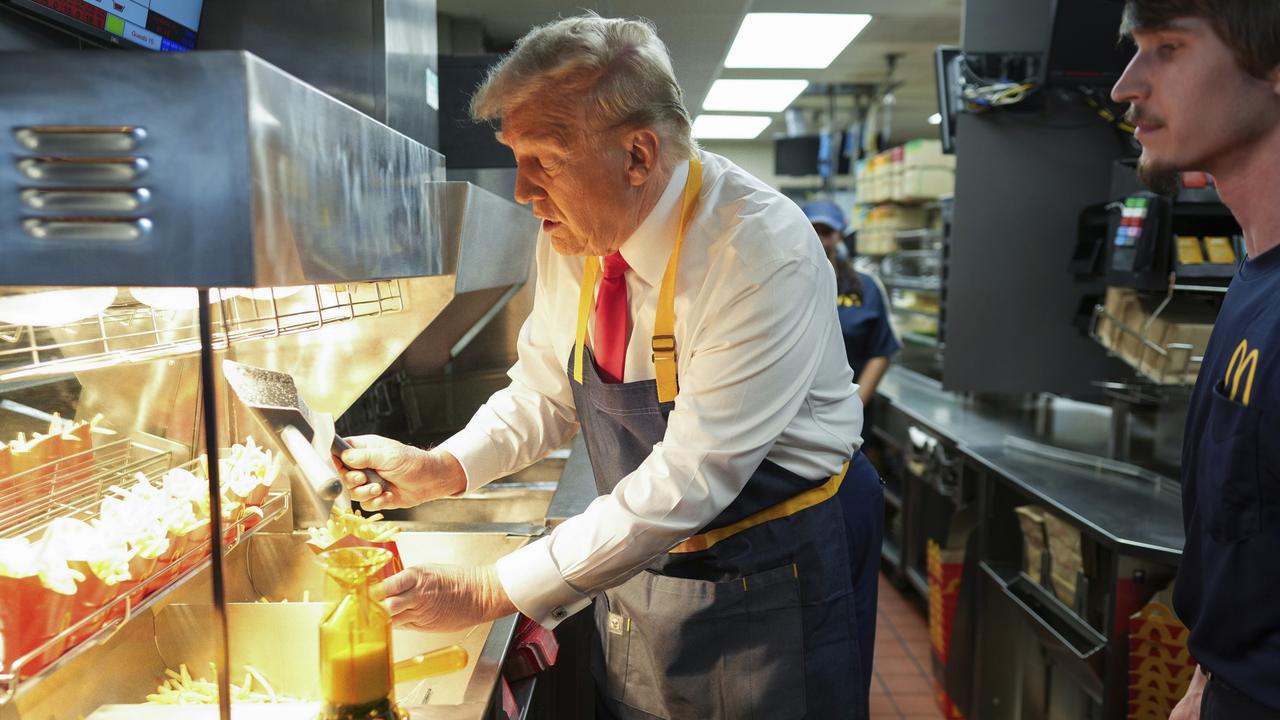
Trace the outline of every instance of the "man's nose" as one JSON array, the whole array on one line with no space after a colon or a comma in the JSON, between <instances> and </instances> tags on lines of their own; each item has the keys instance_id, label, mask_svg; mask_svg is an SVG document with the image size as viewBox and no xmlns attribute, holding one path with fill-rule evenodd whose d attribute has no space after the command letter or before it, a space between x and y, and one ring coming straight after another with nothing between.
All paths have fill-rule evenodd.
<instances>
[{"instance_id":1,"label":"man's nose","mask_svg":"<svg viewBox=\"0 0 1280 720\"><path fill-rule=\"evenodd\" d=\"M518 164L517 169L515 188L515 199L518 204L528 204L537 200L545 199L546 195L544 189L530 177L528 172L524 170Z\"/></svg>"},{"instance_id":2,"label":"man's nose","mask_svg":"<svg viewBox=\"0 0 1280 720\"><path fill-rule=\"evenodd\" d=\"M1145 98L1147 93L1148 85L1145 75L1143 59L1140 52L1135 54L1114 86L1111 92L1111 99L1118 103L1134 103Z\"/></svg>"}]
</instances>

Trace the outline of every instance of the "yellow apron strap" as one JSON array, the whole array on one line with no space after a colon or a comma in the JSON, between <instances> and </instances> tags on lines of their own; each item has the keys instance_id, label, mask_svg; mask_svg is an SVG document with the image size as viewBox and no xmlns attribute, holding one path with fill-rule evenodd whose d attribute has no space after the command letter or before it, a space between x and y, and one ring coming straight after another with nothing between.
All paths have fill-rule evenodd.
<instances>
[{"instance_id":1,"label":"yellow apron strap","mask_svg":"<svg viewBox=\"0 0 1280 720\"><path fill-rule=\"evenodd\" d=\"M583 359L588 320L593 299L593 292L597 276L600 269L600 257L590 256L585 259L581 286L574 360L574 379L580 386L583 382Z\"/></svg>"},{"instance_id":2,"label":"yellow apron strap","mask_svg":"<svg viewBox=\"0 0 1280 720\"><path fill-rule=\"evenodd\" d=\"M674 246L662 279L655 317L653 336L651 341L652 359L654 365L659 403L673 402L678 393L676 346L674 332L674 299L678 265L686 228L700 193L702 178L700 159L695 155L690 161L687 180L684 190L680 222Z\"/></svg>"},{"instance_id":3,"label":"yellow apron strap","mask_svg":"<svg viewBox=\"0 0 1280 720\"><path fill-rule=\"evenodd\" d=\"M668 551L672 553L687 553L707 550L721 541L746 530L770 521L789 516L816 505L833 497L840 487L850 465L846 462L840 472L832 477L822 485L801 493L732 524L693 536Z\"/></svg>"},{"instance_id":4,"label":"yellow apron strap","mask_svg":"<svg viewBox=\"0 0 1280 720\"><path fill-rule=\"evenodd\" d=\"M674 330L674 297L678 263L686 228L701 189L702 176L700 159L695 156L690 159L689 172L683 193L681 216L676 239L662 280L656 312L653 337L651 342L659 402L673 401L678 393ZM583 360L588 321L593 301L595 284L600 268L600 257L586 257L581 284L574 361L574 380L580 385L583 381Z\"/></svg>"}]
</instances>

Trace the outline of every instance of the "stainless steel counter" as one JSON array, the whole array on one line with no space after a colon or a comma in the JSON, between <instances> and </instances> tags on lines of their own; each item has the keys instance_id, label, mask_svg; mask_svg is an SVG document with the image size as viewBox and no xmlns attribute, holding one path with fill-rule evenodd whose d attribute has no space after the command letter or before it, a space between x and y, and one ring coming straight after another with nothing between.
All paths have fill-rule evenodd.
<instances>
[{"instance_id":1,"label":"stainless steel counter","mask_svg":"<svg viewBox=\"0 0 1280 720\"><path fill-rule=\"evenodd\" d=\"M1184 541L1180 491L1176 483L1168 482L1154 484L1103 470L1084 468L1043 460L999 446L981 446L965 450L977 461L1031 495L1039 502L1073 519L1085 528L1125 549L1127 554L1164 556L1174 562L1181 553Z\"/></svg>"},{"instance_id":2,"label":"stainless steel counter","mask_svg":"<svg viewBox=\"0 0 1280 720\"><path fill-rule=\"evenodd\" d=\"M962 395L944 390L937 381L908 369L892 365L877 388L877 394L919 424L954 441L959 446L998 446L1008 437L1044 442L1075 450L1105 455L1109 414L1104 407L1101 413L1092 405L1059 399L1047 407L997 407L983 404ZM1037 432L1037 412L1050 414L1050 421L1046 423L1047 433Z\"/></svg>"},{"instance_id":3,"label":"stainless steel counter","mask_svg":"<svg viewBox=\"0 0 1280 720\"><path fill-rule=\"evenodd\" d=\"M938 382L902 367L892 367L878 388L878 394L924 429L953 441L959 450L1014 487L1075 521L1100 538L1135 553L1176 561L1184 542L1179 485L1165 477L1153 483L1100 468L1092 469L1044 459L1009 449L1005 439L1011 437L1101 455L1106 447L1106 421L1089 422L1087 407L1069 402L1046 410L1054 415L1051 422L1037 423L1033 410L988 408L960 395L943 390ZM1037 432L1037 425L1050 428L1049 433Z\"/></svg>"}]
</instances>

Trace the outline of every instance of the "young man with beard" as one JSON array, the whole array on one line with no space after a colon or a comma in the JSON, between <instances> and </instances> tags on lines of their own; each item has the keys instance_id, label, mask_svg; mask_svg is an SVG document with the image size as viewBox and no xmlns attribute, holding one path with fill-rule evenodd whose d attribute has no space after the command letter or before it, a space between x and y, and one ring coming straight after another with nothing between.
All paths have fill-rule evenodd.
<instances>
[{"instance_id":1,"label":"young man with beard","mask_svg":"<svg viewBox=\"0 0 1280 720\"><path fill-rule=\"evenodd\" d=\"M1122 32L1132 35L1138 51L1112 92L1114 100L1131 104L1129 116L1142 147L1139 174L1154 190L1171 189L1180 171L1205 171L1213 174L1221 197L1244 229L1248 257L1240 266L1222 306L1189 406L1182 465L1185 547L1175 591L1175 610L1191 630L1190 649L1199 666L1189 690L1172 714L1172 720L1280 718L1280 476L1280 407L1273 393L1280 393L1280 249L1280 80L1280 3L1275 0L1127 0Z\"/></svg>"}]
</instances>

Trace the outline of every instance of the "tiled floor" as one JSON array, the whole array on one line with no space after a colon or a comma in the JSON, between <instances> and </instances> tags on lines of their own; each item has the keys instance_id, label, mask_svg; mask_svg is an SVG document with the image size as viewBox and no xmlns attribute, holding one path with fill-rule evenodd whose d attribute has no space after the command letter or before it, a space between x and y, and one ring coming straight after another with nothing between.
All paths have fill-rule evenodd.
<instances>
[{"instance_id":1,"label":"tiled floor","mask_svg":"<svg viewBox=\"0 0 1280 720\"><path fill-rule=\"evenodd\" d=\"M873 666L875 673L871 691L871 719L876 720L939 720L943 717L932 694L932 679L930 663L930 643L926 618L922 610L906 597L881 575L879 589L875 658Z\"/></svg>"}]
</instances>

